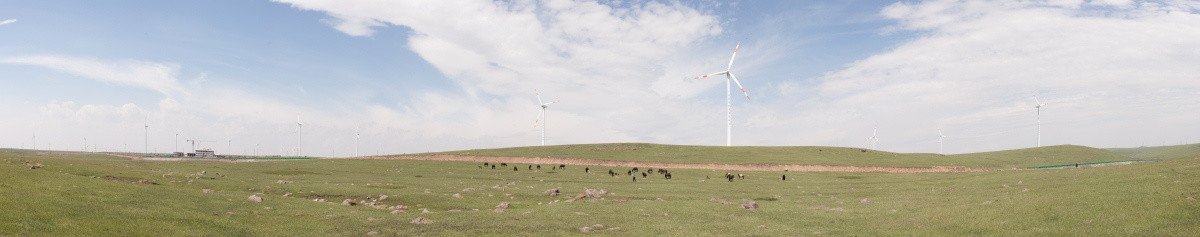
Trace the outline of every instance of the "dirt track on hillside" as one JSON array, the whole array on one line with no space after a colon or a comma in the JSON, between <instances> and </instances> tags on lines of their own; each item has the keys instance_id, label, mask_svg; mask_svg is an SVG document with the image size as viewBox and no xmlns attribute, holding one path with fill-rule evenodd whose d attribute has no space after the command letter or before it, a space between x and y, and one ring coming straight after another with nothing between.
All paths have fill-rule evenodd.
<instances>
[{"instance_id":1,"label":"dirt track on hillside","mask_svg":"<svg viewBox=\"0 0 1200 237\"><path fill-rule=\"evenodd\" d=\"M560 158L528 157L492 157L445 155L433 155L431 156L384 156L362 157L366 159L397 160L461 161L476 162L496 162L528 164L555 164L636 167L644 167L674 169L700 169L750 171L784 171L807 172L875 172L898 173L937 173L960 172L980 172L988 170L974 168L941 166L916 168L910 167L870 167L848 166L807 165L759 164L708 164L631 161Z\"/></svg>"}]
</instances>

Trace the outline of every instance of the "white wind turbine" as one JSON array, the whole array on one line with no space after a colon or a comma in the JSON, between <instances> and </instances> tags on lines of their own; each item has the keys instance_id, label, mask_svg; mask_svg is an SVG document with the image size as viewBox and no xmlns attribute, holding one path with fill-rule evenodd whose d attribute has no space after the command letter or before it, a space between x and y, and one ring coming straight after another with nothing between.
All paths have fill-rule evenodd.
<instances>
[{"instance_id":1,"label":"white wind turbine","mask_svg":"<svg viewBox=\"0 0 1200 237\"><path fill-rule=\"evenodd\" d=\"M304 124L300 121L300 117L298 115L297 117L297 123L298 127L297 132L297 141L298 139L297 146L297 156L302 156L302 128Z\"/></svg>"},{"instance_id":2,"label":"white wind turbine","mask_svg":"<svg viewBox=\"0 0 1200 237\"><path fill-rule=\"evenodd\" d=\"M738 48L740 48L740 41L735 48L725 71L719 72L698 76L694 79L706 78L710 76L715 76L722 75L726 76L727 98L727 146L731 146L732 115L732 109L731 88L730 81L737 84L737 85L745 95L748 100L751 99L744 88L732 73L731 70Z\"/></svg>"},{"instance_id":3,"label":"white wind turbine","mask_svg":"<svg viewBox=\"0 0 1200 237\"><path fill-rule=\"evenodd\" d=\"M944 154L944 152L943 147L944 149L943 143L943 139L947 137L943 134L941 129L938 129L938 133L939 135L938 139L939 147L939 154Z\"/></svg>"},{"instance_id":4,"label":"white wind turbine","mask_svg":"<svg viewBox=\"0 0 1200 237\"><path fill-rule=\"evenodd\" d=\"M549 105L559 102L558 98L549 102L543 102L540 97L540 93L535 89L535 95L538 99L538 103L540 104L540 111L538 115L537 119L535 119L535 127L541 125L541 145L544 146L545 144L546 117L546 110Z\"/></svg>"},{"instance_id":5,"label":"white wind turbine","mask_svg":"<svg viewBox=\"0 0 1200 237\"><path fill-rule=\"evenodd\" d=\"M872 150L876 150L876 146L878 141L877 132L877 128L878 127L874 128L871 136L867 138L868 142L872 143L871 144L871 148Z\"/></svg>"},{"instance_id":6,"label":"white wind turbine","mask_svg":"<svg viewBox=\"0 0 1200 237\"><path fill-rule=\"evenodd\" d=\"M1037 135L1037 147L1041 147L1041 130L1040 114L1040 110L1045 104L1041 103L1037 96L1036 92L1034 92L1034 98L1037 103L1035 107L1037 112L1037 128L1038 126Z\"/></svg>"},{"instance_id":7,"label":"white wind turbine","mask_svg":"<svg viewBox=\"0 0 1200 237\"><path fill-rule=\"evenodd\" d=\"M354 157L359 157L359 142L361 133L360 131L356 129L355 142L355 150Z\"/></svg>"}]
</instances>

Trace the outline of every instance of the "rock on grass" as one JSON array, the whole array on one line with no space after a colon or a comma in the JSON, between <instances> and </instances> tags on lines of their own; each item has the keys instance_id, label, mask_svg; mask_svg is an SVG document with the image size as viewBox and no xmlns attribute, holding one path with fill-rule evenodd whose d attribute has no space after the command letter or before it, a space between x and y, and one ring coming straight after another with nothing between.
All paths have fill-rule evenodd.
<instances>
[{"instance_id":1,"label":"rock on grass","mask_svg":"<svg viewBox=\"0 0 1200 237\"><path fill-rule=\"evenodd\" d=\"M418 217L414 219L409 223L418 224L430 224L435 222L431 220L423 217Z\"/></svg>"},{"instance_id":2,"label":"rock on grass","mask_svg":"<svg viewBox=\"0 0 1200 237\"><path fill-rule=\"evenodd\" d=\"M249 196L248 199L250 201L257 202L261 202L263 201L262 197L260 197L256 195L251 195L253 196Z\"/></svg>"},{"instance_id":3,"label":"rock on grass","mask_svg":"<svg viewBox=\"0 0 1200 237\"><path fill-rule=\"evenodd\" d=\"M745 209L754 210L758 209L759 206L758 205L755 201L751 201L749 202L740 206Z\"/></svg>"}]
</instances>

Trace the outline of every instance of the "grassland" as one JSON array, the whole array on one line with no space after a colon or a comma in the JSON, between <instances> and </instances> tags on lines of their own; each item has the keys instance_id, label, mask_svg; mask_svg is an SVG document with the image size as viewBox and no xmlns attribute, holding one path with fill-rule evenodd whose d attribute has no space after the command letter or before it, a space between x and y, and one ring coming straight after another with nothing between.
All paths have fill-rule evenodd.
<instances>
[{"instance_id":1,"label":"grassland","mask_svg":"<svg viewBox=\"0 0 1200 237\"><path fill-rule=\"evenodd\" d=\"M661 162L674 163L751 164L796 164L842 166L926 167L941 166L958 166L972 168L1026 168L1038 166L1075 163L1114 161L1136 159L1102 149L1068 145L990 152L948 155L921 153L895 153L855 148L827 147L745 147L687 146L635 143L619 143L615 144L594 144L471 150L417 154L413 155L459 155L505 157L543 157ZM1200 154L1199 150L1188 154Z\"/></svg>"},{"instance_id":2,"label":"grassland","mask_svg":"<svg viewBox=\"0 0 1200 237\"><path fill-rule=\"evenodd\" d=\"M383 236L437 235L441 236L650 235L699 236L894 235L1122 235L1187 236L1200 232L1200 169L1200 154L1137 164L1076 169L1009 170L986 172L905 174L814 172L745 172L748 178L731 182L719 178L725 170L673 170L673 180L654 175L634 182L627 176L607 176L608 168L624 174L626 167L590 167L591 174L576 166L559 169L528 170L526 165L493 170L478 163L430 161L350 160L336 159L239 163L204 161L184 162L138 161L97 154L0 150L0 236L128 235L217 236L276 235L360 236L373 232ZM1059 147L949 156L928 164L953 164L982 167L1012 167L1090 159L1130 159L1124 156L1099 156L1096 148ZM705 162L721 162L724 156L704 156L703 147L644 146L638 150L652 154L674 150ZM344 199L370 199L388 195L380 204L408 206L406 213L391 214L391 210L338 204ZM881 165L865 161L844 161L848 165L862 164L882 166L901 162L885 158L909 155L869 151ZM586 188L610 190L603 198L567 202ZM608 155L591 153L593 158L616 157L662 161L675 158L630 156L619 149ZM711 201L713 197L737 203L757 202L759 209L751 210ZM772 162L797 162L784 156L761 152L760 157L777 157ZM565 194L552 198L543 191L558 187ZM492 211L502 201L512 205L502 213ZM435 221L429 224L408 223L419 216ZM246 200L252 194L265 198L261 203ZM26 164L42 163L44 168L29 169ZM579 230L586 226L598 230L587 234ZM1026 163L1021 158L1048 157ZM845 149L846 154L865 153L855 149ZM629 145L602 144L594 147L617 147ZM912 157L942 157L918 153ZM1072 157L1097 152L1095 157ZM334 203L312 201L321 198Z\"/></svg>"}]
</instances>

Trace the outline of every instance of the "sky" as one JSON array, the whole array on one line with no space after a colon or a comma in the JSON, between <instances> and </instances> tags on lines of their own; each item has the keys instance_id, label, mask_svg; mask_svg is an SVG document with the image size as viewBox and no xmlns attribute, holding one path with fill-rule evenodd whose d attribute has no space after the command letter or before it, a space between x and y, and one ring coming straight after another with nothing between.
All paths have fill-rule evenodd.
<instances>
[{"instance_id":1,"label":"sky","mask_svg":"<svg viewBox=\"0 0 1200 237\"><path fill-rule=\"evenodd\" d=\"M1097 147L1131 147L1200 143L1200 1L1077 0L781 1L406 0L402 1L286 0L260 1L0 1L0 131L0 147L98 151L173 152L207 147L221 154L329 156L371 155L539 145L545 127L547 145L626 142L722 146L727 141L725 77L694 78L699 75L724 71L740 42L731 70L747 93L733 87L731 137L733 146L829 146L862 147L897 152L964 153L1036 147L1040 136L1042 146L1070 144ZM539 103L535 90L547 101L557 99L546 111L543 127L538 125Z\"/></svg>"}]
</instances>

